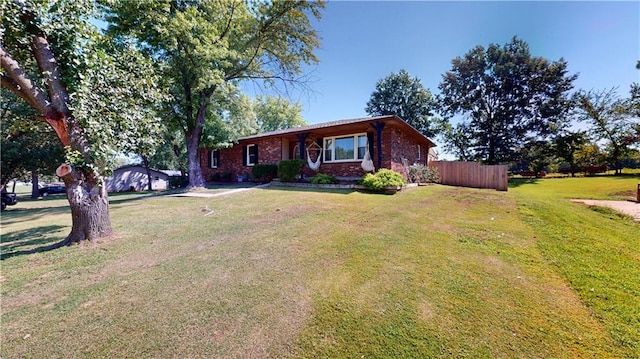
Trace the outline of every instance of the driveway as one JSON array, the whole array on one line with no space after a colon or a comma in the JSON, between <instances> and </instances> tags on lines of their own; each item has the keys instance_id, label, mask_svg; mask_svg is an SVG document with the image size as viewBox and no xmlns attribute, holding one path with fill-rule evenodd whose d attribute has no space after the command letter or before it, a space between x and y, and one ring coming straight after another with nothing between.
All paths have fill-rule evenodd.
<instances>
[{"instance_id":1,"label":"driveway","mask_svg":"<svg viewBox=\"0 0 640 359\"><path fill-rule=\"evenodd\" d=\"M608 207L633 217L635 221L640 221L640 203L631 201L622 201L600 200L592 200L572 199L571 202L578 202L583 203L589 206L593 206Z\"/></svg>"}]
</instances>

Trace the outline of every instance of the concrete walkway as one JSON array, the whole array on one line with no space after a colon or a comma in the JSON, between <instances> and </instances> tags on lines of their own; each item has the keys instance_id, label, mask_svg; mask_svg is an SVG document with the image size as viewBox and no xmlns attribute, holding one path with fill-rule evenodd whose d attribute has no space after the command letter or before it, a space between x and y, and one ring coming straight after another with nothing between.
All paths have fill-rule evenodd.
<instances>
[{"instance_id":1,"label":"concrete walkway","mask_svg":"<svg viewBox=\"0 0 640 359\"><path fill-rule=\"evenodd\" d=\"M583 203L589 206L593 206L608 207L633 217L635 221L640 221L640 203L631 201L621 201L599 200L592 200L572 199L571 202L576 202Z\"/></svg>"},{"instance_id":2,"label":"concrete walkway","mask_svg":"<svg viewBox=\"0 0 640 359\"><path fill-rule=\"evenodd\" d=\"M271 184L270 183L264 184L246 188L239 188L226 191L210 193L202 192L187 192L175 194L168 195L168 197L191 197L206 198L210 198L227 195L243 192L259 188L263 188L268 186Z\"/></svg>"}]
</instances>

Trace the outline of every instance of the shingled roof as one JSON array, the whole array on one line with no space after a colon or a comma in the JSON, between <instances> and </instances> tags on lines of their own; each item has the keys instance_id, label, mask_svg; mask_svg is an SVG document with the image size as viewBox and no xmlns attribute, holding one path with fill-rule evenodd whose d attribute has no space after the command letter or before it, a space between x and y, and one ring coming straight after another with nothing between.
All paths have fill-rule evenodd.
<instances>
[{"instance_id":1,"label":"shingled roof","mask_svg":"<svg viewBox=\"0 0 640 359\"><path fill-rule=\"evenodd\" d=\"M434 143L413 127L399 117L394 115L387 115L385 116L366 117L360 118L346 119L309 125L274 131L248 136L242 137L238 139L240 141L268 137L294 134L308 132L314 130L329 128L361 123L381 121L396 121L406 126L416 133L427 139L429 142Z\"/></svg>"}]
</instances>

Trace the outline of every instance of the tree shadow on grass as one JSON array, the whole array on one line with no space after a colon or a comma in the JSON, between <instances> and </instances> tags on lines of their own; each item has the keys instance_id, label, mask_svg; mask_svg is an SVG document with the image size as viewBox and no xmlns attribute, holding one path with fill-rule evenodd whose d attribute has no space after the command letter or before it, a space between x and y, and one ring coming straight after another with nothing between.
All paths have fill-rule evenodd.
<instances>
[{"instance_id":1,"label":"tree shadow on grass","mask_svg":"<svg viewBox=\"0 0 640 359\"><path fill-rule=\"evenodd\" d=\"M523 185L538 184L539 180L540 179L534 178L530 178L532 179L509 179L508 182L508 188L515 188L519 187Z\"/></svg>"},{"instance_id":2,"label":"tree shadow on grass","mask_svg":"<svg viewBox=\"0 0 640 359\"><path fill-rule=\"evenodd\" d=\"M6 226L17 223L27 221L36 220L46 216L59 214L70 213L69 205L63 205L65 206L32 208L12 208L11 210L7 210L2 213L2 224ZM4 237L2 241L4 242Z\"/></svg>"},{"instance_id":3,"label":"tree shadow on grass","mask_svg":"<svg viewBox=\"0 0 640 359\"><path fill-rule=\"evenodd\" d=\"M52 250L62 246L62 239L58 237L52 236L52 234L67 227L58 225L50 225L48 226L37 227L2 235L2 243L1 247L0 260L4 260L8 258L20 255L30 254Z\"/></svg>"}]
</instances>

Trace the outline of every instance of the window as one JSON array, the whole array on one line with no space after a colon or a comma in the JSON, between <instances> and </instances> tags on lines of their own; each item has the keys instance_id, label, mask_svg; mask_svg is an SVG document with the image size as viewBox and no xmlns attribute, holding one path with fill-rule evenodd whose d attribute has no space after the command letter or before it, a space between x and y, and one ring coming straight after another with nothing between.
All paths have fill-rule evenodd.
<instances>
[{"instance_id":1,"label":"window","mask_svg":"<svg viewBox=\"0 0 640 359\"><path fill-rule=\"evenodd\" d=\"M293 159L301 159L300 146L297 144L296 144L293 151Z\"/></svg>"},{"instance_id":2,"label":"window","mask_svg":"<svg viewBox=\"0 0 640 359\"><path fill-rule=\"evenodd\" d=\"M210 159L210 168L217 168L219 165L219 159L220 155L219 150L212 150L210 153L211 158Z\"/></svg>"},{"instance_id":3,"label":"window","mask_svg":"<svg viewBox=\"0 0 640 359\"><path fill-rule=\"evenodd\" d=\"M421 160L421 147L418 143L417 148L417 155L416 159L419 160Z\"/></svg>"},{"instance_id":4,"label":"window","mask_svg":"<svg viewBox=\"0 0 640 359\"><path fill-rule=\"evenodd\" d=\"M256 164L257 163L258 155L258 151L257 153L258 148L256 144L246 145L246 165L248 166L252 166Z\"/></svg>"},{"instance_id":5,"label":"window","mask_svg":"<svg viewBox=\"0 0 640 359\"><path fill-rule=\"evenodd\" d=\"M357 134L348 136L330 137L324 138L324 162L356 161L363 159L365 155L367 147L367 138L366 134Z\"/></svg>"}]
</instances>

